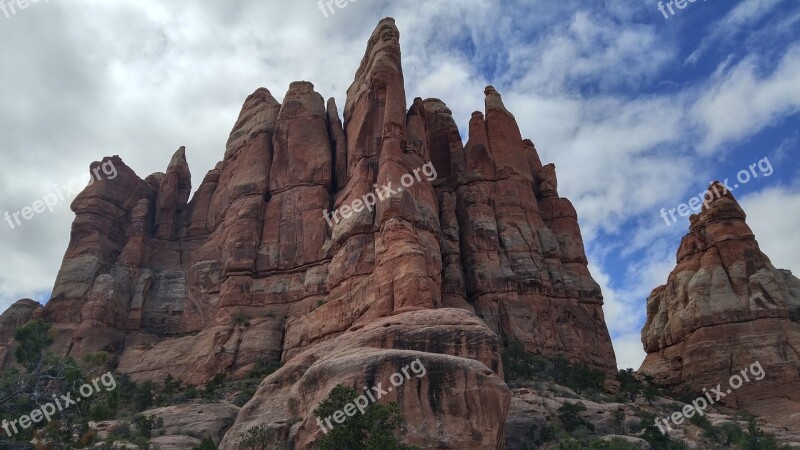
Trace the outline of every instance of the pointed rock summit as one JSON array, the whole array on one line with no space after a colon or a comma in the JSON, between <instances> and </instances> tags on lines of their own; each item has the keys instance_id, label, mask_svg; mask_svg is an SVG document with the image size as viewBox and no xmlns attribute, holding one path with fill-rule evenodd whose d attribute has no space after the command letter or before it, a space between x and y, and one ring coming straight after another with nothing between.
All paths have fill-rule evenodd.
<instances>
[{"instance_id":1,"label":"pointed rock summit","mask_svg":"<svg viewBox=\"0 0 800 450\"><path fill-rule=\"evenodd\" d=\"M647 300L647 320L642 332L642 340L647 356L640 371L653 375L661 383L692 388L698 392L703 388L712 389L722 382L724 398L719 400L727 405L795 427L800 425L800 339L800 281L787 270L776 269L760 249L753 233L745 221L746 215L732 194L718 181L709 186L708 197L712 199L699 214L691 216L689 233L683 238L677 253L677 266L669 276L667 284L654 289ZM765 374L762 380L752 379L726 395L729 378L756 363L760 364Z\"/></svg>"},{"instance_id":2,"label":"pointed rock summit","mask_svg":"<svg viewBox=\"0 0 800 450\"><path fill-rule=\"evenodd\" d=\"M422 448L501 449L511 394L503 379L500 349L516 341L532 352L563 356L611 374L616 372L615 357L603 315L601 290L590 274L575 210L569 200L558 196L555 166L542 164L533 142L522 138L518 124L493 86L485 89L485 111L472 115L466 147L450 111L442 100L417 98L407 106L400 50L400 34L392 18L386 18L375 28L347 96L341 121L333 98L326 102L309 81L293 82L281 103L262 87L247 98L229 136L222 161L207 173L190 201L191 179L183 147L172 157L166 171L141 179L116 156L112 158L120 176L89 187L75 199L71 239L49 303L38 313L54 321L56 353L77 355L102 349L119 359L118 370L136 380L162 380L168 375L197 385L220 373L239 379L265 361L283 362L282 368L264 380L252 400L241 411L219 448L236 448L241 432L265 422L295 440L297 449L311 449L322 432L312 411L337 383L360 388L383 383L416 360L426 368L425 376L412 377L384 397L399 403L408 422L405 440ZM23 302L0 321L0 337L9 341L8 329L34 314L34 306Z\"/></svg>"}]
</instances>

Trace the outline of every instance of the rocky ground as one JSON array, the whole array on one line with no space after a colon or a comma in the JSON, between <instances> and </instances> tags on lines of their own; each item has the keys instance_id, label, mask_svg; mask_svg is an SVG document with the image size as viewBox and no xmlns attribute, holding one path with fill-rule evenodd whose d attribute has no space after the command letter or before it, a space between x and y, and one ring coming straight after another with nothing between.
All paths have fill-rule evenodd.
<instances>
[{"instance_id":1,"label":"rocky ground","mask_svg":"<svg viewBox=\"0 0 800 450\"><path fill-rule=\"evenodd\" d=\"M635 400L630 400L630 394L622 392L612 394L592 389L577 391L550 381L539 380L526 382L513 382L510 411L505 424L505 449L512 450L593 448L627 449L676 448L703 449L744 448L779 448L766 446L756 447L743 447L734 443L726 444L728 440L741 439L742 435L733 431L737 429L747 431L749 418L725 408L708 407L704 416L707 420L688 420L667 433L672 442L655 440L659 435L658 429L652 426L652 418L665 418L688 405L670 396L637 394ZM236 388L227 388L223 398L211 402L197 399L178 405L149 409L140 414L162 418L163 424L154 430L152 438L147 441L151 449L170 450L191 450L200 447L204 439L220 442L241 409L232 403L239 392ZM120 425L125 431L124 420L90 422L90 429L96 433L96 448L124 448L133 450L143 448L142 442L137 445L121 436L119 430ZM800 433L757 419L756 423L766 436L773 436L777 442L790 448L800 448ZM563 408L578 404L585 408L573 416ZM606 442L606 447L599 446L600 441Z\"/></svg>"}]
</instances>

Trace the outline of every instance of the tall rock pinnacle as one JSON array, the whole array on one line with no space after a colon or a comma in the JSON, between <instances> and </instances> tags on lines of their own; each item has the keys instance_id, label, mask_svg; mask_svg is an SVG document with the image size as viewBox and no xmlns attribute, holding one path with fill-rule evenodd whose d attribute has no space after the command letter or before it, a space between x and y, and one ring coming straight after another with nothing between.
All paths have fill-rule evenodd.
<instances>
[{"instance_id":1,"label":"tall rock pinnacle","mask_svg":"<svg viewBox=\"0 0 800 450\"><path fill-rule=\"evenodd\" d=\"M757 362L762 366L766 375L763 380L750 381L721 400L725 404L773 419L777 423L792 421L798 425L796 414L800 407L800 282L788 271L774 268L769 259L760 249L751 230L745 222L746 215L733 196L721 183L715 182L709 187L708 198L713 199L699 214L691 216L690 231L683 239L677 253L677 266L669 276L667 284L654 289L647 300L647 321L642 331L642 342L648 355L640 370L653 375L662 383L679 386L690 386L695 389L716 387L718 383L726 384L731 376Z\"/></svg>"}]
</instances>

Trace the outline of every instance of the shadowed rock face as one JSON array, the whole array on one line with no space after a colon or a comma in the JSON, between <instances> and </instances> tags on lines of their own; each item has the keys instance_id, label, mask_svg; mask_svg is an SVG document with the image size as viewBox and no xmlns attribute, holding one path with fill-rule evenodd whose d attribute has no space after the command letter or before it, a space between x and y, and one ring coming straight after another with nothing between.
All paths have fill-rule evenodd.
<instances>
[{"instance_id":1,"label":"shadowed rock face","mask_svg":"<svg viewBox=\"0 0 800 450\"><path fill-rule=\"evenodd\" d=\"M762 380L751 380L721 400L726 404L770 419L775 422L800 427L800 295L800 281L788 271L774 268L767 256L762 253L752 232L745 222L745 214L733 196L719 183L713 183L709 189L713 199L700 213L691 217L690 231L683 239L677 253L677 266L669 276L667 284L654 289L647 300L647 321L642 331L642 340L648 355L640 370L653 375L662 383L692 386L695 390L715 388L721 382L725 394L730 377L758 362L766 374Z\"/></svg>"},{"instance_id":2,"label":"shadowed rock face","mask_svg":"<svg viewBox=\"0 0 800 450\"><path fill-rule=\"evenodd\" d=\"M222 371L239 377L263 360L282 360L285 366L262 383L257 394L241 411L220 448L236 448L241 432L264 421L295 437L298 448L312 448L319 431L312 410L339 383L360 388L386 381L410 362L419 359L427 373L395 389L388 397L399 402L408 421L407 440L424 448L500 449L511 394L502 379L499 348L515 339L532 351L563 355L611 373L617 367L603 316L601 292L589 273L575 210L569 201L558 196L555 166L542 164L533 143L522 138L516 121L492 86L485 90L485 113L474 112L465 147L448 107L440 99L416 100L407 107L397 27L392 19L383 19L374 32L347 96L343 125L333 98L326 103L310 82L292 82L281 104L263 87L248 97L230 135L223 160L206 175L190 202L191 181L183 147L172 158L166 172L140 179L117 157L112 158L120 176L92 184L71 205L76 213L70 244L45 313L55 322L58 352L73 354L98 350L118 352L121 370L136 380L161 379L168 374L197 384Z\"/></svg>"}]
</instances>

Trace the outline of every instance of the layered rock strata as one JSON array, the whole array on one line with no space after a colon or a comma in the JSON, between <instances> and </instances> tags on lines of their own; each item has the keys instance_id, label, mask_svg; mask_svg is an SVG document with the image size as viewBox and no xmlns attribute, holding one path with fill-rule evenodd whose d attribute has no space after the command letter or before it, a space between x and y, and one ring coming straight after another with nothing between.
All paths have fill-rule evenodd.
<instances>
[{"instance_id":1,"label":"layered rock strata","mask_svg":"<svg viewBox=\"0 0 800 450\"><path fill-rule=\"evenodd\" d=\"M642 332L642 340L647 356L640 371L653 375L660 383L689 387L698 392L722 386L722 403L800 429L800 281L787 270L776 269L760 249L753 233L745 221L746 215L732 194L720 183L710 185L708 198L713 198L700 214L691 216L690 231L683 239L677 253L677 266L669 276L667 284L654 289L647 300L647 320ZM730 383L732 376L739 376L744 383L737 389ZM747 382L741 371L746 370Z\"/></svg>"}]
</instances>

